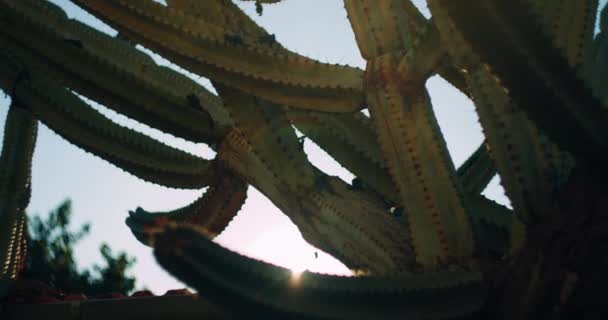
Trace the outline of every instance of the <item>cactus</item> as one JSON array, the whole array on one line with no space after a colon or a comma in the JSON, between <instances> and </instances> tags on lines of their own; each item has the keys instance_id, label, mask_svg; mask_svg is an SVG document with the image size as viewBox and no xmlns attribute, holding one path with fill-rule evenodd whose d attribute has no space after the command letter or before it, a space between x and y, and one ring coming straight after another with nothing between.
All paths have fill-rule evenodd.
<instances>
[{"instance_id":1,"label":"cactus","mask_svg":"<svg viewBox=\"0 0 608 320\"><path fill-rule=\"evenodd\" d=\"M433 17L427 21L409 0L344 0L345 6L360 52L367 62L366 70L322 63L287 50L229 0L168 0L166 6L150 0L72 0L120 32L114 38L67 17L61 9L44 0L0 0L0 87L14 99L7 122L0 177L0 268L0 292L17 273L24 254L22 232L29 191L29 173L37 119L69 142L146 181L174 188L209 189L191 205L171 211L151 213L137 207L125 221L139 241L153 247L158 263L221 308L245 316L336 319L401 318L425 319L574 317L581 308L602 308L591 303L592 271L606 266L601 257L606 239L605 166L608 155L606 93L602 70L606 69L606 9L602 12L601 34L592 36L598 0L487 0L474 5L464 0L428 0ZM242 257L211 242L240 210L249 185L258 189L294 222L307 241L339 259L362 276L345 278L305 273L296 278L287 270ZM452 164L424 83L437 73L473 100L486 140L459 169ZM205 161L111 122L78 97L85 96L138 121L187 140L206 143L217 152L215 159ZM351 185L322 172L309 162L294 127L321 147L357 177ZM189 71L211 79L217 95L172 69L159 66L133 45L141 44ZM480 195L497 172L514 209L510 210ZM263 5L280 2L255 0L259 15ZM359 111L368 108L370 119Z\"/></svg>"}]
</instances>

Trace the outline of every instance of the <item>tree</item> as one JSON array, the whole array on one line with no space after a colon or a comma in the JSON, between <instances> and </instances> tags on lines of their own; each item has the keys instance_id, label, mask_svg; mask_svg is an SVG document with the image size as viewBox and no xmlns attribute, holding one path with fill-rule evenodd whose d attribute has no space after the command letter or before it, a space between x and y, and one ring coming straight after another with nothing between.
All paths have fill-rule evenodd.
<instances>
[{"instance_id":1,"label":"tree","mask_svg":"<svg viewBox=\"0 0 608 320\"><path fill-rule=\"evenodd\" d=\"M158 263L226 310L240 310L249 316L321 318L457 318L470 317L512 319L601 317L602 306L590 298L605 289L602 272L607 237L606 200L607 120L603 74L594 70L605 67L605 35L592 38L598 0L487 0L475 5L463 0L428 0L434 18L426 20L409 0L343 1L362 56L367 60L366 70L322 63L287 50L230 1L169 0L164 4L142 0L76 0L72 1L119 31L114 38L68 18L61 9L42 0L1 0L0 5L0 44L7 49L0 67L0 84L13 98L1 162L7 169L2 191L1 259L9 269L18 264L18 236L29 188L29 170L36 120L42 121L68 141L145 180L173 188L209 189L193 204L170 212L150 213L138 207L126 220L139 241L154 247ZM286 270L236 255L208 240L222 231L244 202L249 183L262 192L296 224L307 241L333 255L365 276L345 279L305 273L295 278ZM437 73L474 100L486 140L462 167L454 169L423 83ZM118 125L92 110L74 91L141 122L190 141L206 143L218 153L214 160L197 158ZM350 185L317 169L308 161L294 130L294 125L358 178ZM133 44L140 44L192 72L209 78L219 95L212 94L183 74L157 65ZM500 206L479 194L497 172L514 210ZM607 30L603 12L602 35ZM366 107L372 118L359 112Z\"/></svg>"},{"instance_id":2,"label":"tree","mask_svg":"<svg viewBox=\"0 0 608 320\"><path fill-rule=\"evenodd\" d=\"M22 276L27 279L40 281L49 285L55 289L68 294L75 294L82 293L88 296L97 296L117 292L125 295L134 289L135 279L125 274L133 264L135 259L121 252L115 257L107 244L101 244L100 251L104 261L104 266L95 265L93 268L94 272L88 269L79 271L73 255L73 247L90 232L90 224L85 224L77 231L70 231L71 211L71 203L68 199L62 203L43 220L38 216L33 217L29 222L30 230L27 237L27 250L28 254Z\"/></svg>"}]
</instances>

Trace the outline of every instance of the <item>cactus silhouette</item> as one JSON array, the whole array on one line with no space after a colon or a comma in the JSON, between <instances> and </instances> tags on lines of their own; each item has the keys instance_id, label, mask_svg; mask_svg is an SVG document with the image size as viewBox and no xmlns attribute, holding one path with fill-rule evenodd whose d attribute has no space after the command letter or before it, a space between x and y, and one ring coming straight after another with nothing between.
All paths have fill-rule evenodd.
<instances>
[{"instance_id":1,"label":"cactus silhouette","mask_svg":"<svg viewBox=\"0 0 608 320\"><path fill-rule=\"evenodd\" d=\"M28 202L30 169L37 120L45 124L69 142L146 181L174 188L209 189L192 204L169 212L131 211L126 222L137 239L153 248L159 263L229 315L327 319L549 318L592 318L603 308L596 298L605 262L608 214L605 164L608 159L608 113L606 101L606 10L601 14L600 35L594 36L598 0L488 0L474 3L462 0L427 0L433 17L427 20L409 0L343 0L360 52L367 64L365 69L322 63L288 50L229 0L167 0L165 5L149 0L72 0L76 4L120 32L114 38L70 18L59 8L44 0L0 0L0 87L12 97L0 164L0 257L3 286L16 275L22 258L23 211ZM295 223L305 239L363 275L349 278L303 273L295 283L290 271L240 256L209 241L224 229L244 203L249 184L259 190ZM486 139L459 169L453 165L424 83L436 73L473 100ZM75 92L140 122L186 140L206 143L218 153L214 159L206 160L168 146L110 121L86 104ZM351 186L322 172L309 162L294 126L356 176ZM212 80L217 96L179 72L158 65L133 45L140 44L185 69ZM498 172L513 210L485 198L481 193ZM280 1L254 1L259 15L263 7Z\"/></svg>"}]
</instances>

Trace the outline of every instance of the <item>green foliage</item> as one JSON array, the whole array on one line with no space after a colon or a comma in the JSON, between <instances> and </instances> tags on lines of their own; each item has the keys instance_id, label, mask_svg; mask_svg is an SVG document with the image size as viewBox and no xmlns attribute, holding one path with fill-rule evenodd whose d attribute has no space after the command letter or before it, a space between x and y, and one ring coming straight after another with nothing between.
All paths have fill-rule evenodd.
<instances>
[{"instance_id":1,"label":"green foliage","mask_svg":"<svg viewBox=\"0 0 608 320\"><path fill-rule=\"evenodd\" d=\"M133 290L135 285L135 279L125 274L136 260L123 252L114 255L108 244L101 244L100 251L104 262L103 266L95 265L92 271L88 269L79 271L74 256L74 246L90 232L90 224L84 224L75 231L71 230L70 225L72 213L71 200L65 200L57 208L50 212L47 218L43 220L38 215L29 220L28 245L28 255L23 273L25 278L38 280L66 293L83 293L89 296L93 296L113 292L118 292L126 294Z\"/></svg>"}]
</instances>

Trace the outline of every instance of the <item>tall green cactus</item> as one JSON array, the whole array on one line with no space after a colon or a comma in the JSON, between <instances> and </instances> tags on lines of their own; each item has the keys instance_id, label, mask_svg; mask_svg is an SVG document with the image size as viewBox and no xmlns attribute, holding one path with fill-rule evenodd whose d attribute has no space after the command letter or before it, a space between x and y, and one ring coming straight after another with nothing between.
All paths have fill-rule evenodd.
<instances>
[{"instance_id":1,"label":"tall green cactus","mask_svg":"<svg viewBox=\"0 0 608 320\"><path fill-rule=\"evenodd\" d=\"M464 0L428 0L433 17L427 21L409 0L344 0L345 6L360 52L367 62L366 70L318 62L286 49L229 0L169 0L163 5L151 0L72 0L120 32L113 38L67 17L61 9L43 0L0 0L0 86L15 101L9 112L0 172L0 259L2 270L0 289L17 273L22 256L23 212L29 190L29 172L37 119L73 144L146 181L174 188L210 188L194 203L172 211L151 213L138 207L125 222L139 241L154 248L159 263L214 303L247 316L338 319L399 318L427 319L567 317L588 306L589 266L603 266L600 258L606 238L605 165L608 155L606 94L603 72L606 67L606 9L602 15L600 35L592 36L598 0L488 0L473 4ZM208 241L222 231L243 205L249 184L262 192L297 225L306 240L336 257L363 276L343 278L305 273L295 280L288 271L239 256ZM426 80L437 73L474 101L486 140L459 169L452 163L425 87ZM83 95L150 126L192 141L206 143L218 153L214 160L204 160L117 125L90 108L78 95ZM293 127L311 139L357 177L351 185L321 172L309 162ZM133 45L139 43L186 69L210 79L218 94L213 94L180 73L158 65ZM480 195L497 172L513 206L512 211ZM255 1L259 14L263 5L280 1ZM372 118L360 113L366 107Z\"/></svg>"}]
</instances>

